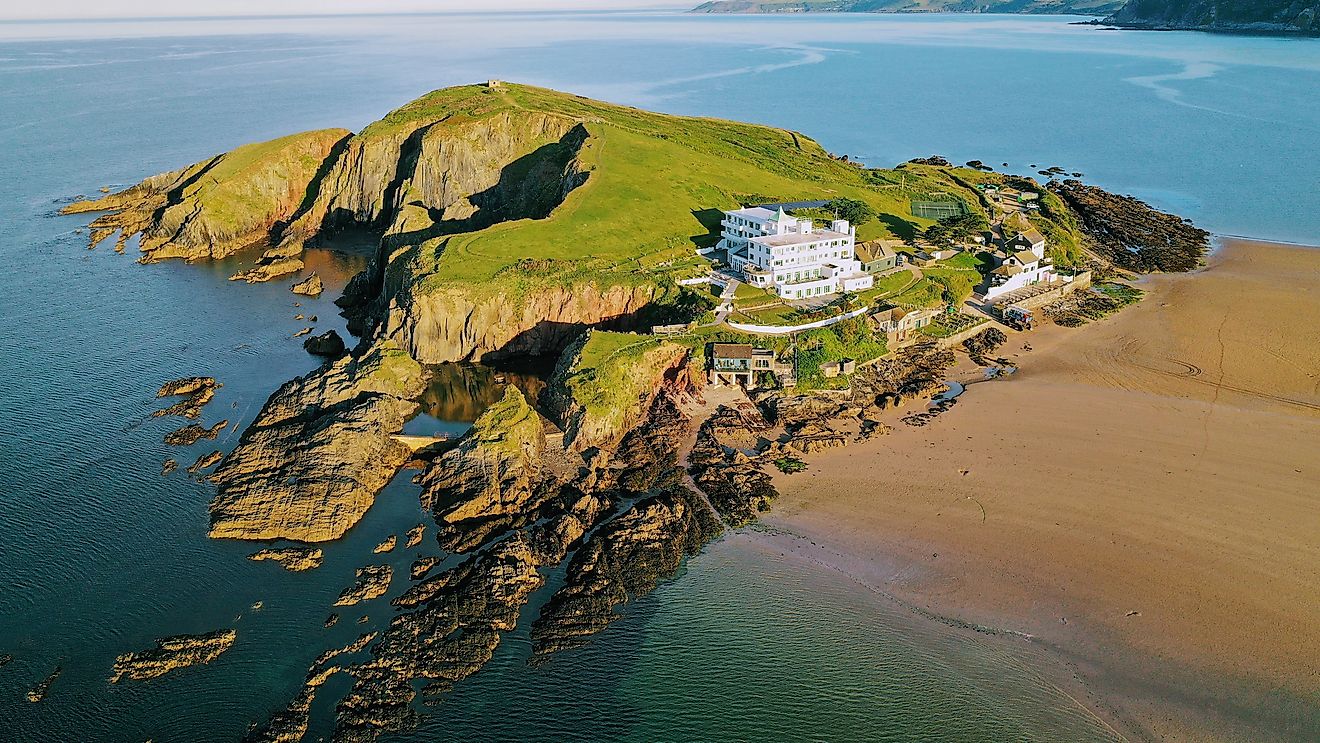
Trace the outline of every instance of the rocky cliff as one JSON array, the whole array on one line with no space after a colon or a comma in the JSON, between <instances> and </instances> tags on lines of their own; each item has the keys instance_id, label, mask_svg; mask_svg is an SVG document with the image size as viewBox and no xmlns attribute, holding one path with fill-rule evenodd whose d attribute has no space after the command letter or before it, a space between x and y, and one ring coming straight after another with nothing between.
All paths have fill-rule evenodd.
<instances>
[{"instance_id":1,"label":"rocky cliff","mask_svg":"<svg viewBox=\"0 0 1320 743\"><path fill-rule=\"evenodd\" d=\"M647 336L597 331L590 331L563 353L546 393L546 403L560 421L566 447L579 452L595 448L613 450L622 437L645 419L657 394L666 387L684 391L696 389L695 372L690 366L694 356L688 346Z\"/></svg>"},{"instance_id":2,"label":"rocky cliff","mask_svg":"<svg viewBox=\"0 0 1320 743\"><path fill-rule=\"evenodd\" d=\"M1315 0L1130 0L1121 9L1104 19L1104 23L1132 28L1320 35L1320 3Z\"/></svg>"},{"instance_id":3,"label":"rocky cliff","mask_svg":"<svg viewBox=\"0 0 1320 743\"><path fill-rule=\"evenodd\" d=\"M268 245L279 236L285 223L295 217L317 185L318 179L350 134L347 130L333 129L302 133L263 143L247 145L180 170L154 176L122 192L91 201L80 201L63 208L63 213L108 212L90 223L92 247L118 231L120 248L134 235L141 234L140 248L144 263L169 258L223 258L254 246Z\"/></svg>"},{"instance_id":4,"label":"rocky cliff","mask_svg":"<svg viewBox=\"0 0 1320 743\"><path fill-rule=\"evenodd\" d=\"M415 400L425 388L426 375L422 367L391 342L383 342L358 356L346 356L282 386L273 395L211 478L217 485L217 495L211 505L211 536L220 538L281 539L315 542L337 539L359 520L412 451L392 438L419 409Z\"/></svg>"}]
</instances>

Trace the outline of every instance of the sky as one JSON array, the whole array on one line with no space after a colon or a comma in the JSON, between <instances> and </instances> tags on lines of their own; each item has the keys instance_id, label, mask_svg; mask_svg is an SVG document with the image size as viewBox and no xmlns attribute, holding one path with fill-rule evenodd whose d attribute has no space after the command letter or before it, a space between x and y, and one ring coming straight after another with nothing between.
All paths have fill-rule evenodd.
<instances>
[{"instance_id":1,"label":"sky","mask_svg":"<svg viewBox=\"0 0 1320 743\"><path fill-rule=\"evenodd\" d=\"M612 9L670 7L685 7L683 0L60 0L29 2L22 0L0 0L0 20L76 19L257 15L313 15L354 13L421 12L517 10Z\"/></svg>"}]
</instances>

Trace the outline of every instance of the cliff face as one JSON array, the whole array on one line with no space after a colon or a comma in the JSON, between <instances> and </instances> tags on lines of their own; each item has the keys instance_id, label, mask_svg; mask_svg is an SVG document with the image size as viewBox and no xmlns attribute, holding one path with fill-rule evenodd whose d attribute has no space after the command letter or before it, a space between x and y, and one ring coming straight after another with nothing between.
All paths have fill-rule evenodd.
<instances>
[{"instance_id":1,"label":"cliff face","mask_svg":"<svg viewBox=\"0 0 1320 743\"><path fill-rule=\"evenodd\" d=\"M555 173L552 160L565 159L585 138L574 119L545 113L507 111L464 122L449 122L450 112L437 113L438 118L422 117L404 123L380 122L354 137L323 183L311 208L289 227L282 240L286 247L300 247L323 232L351 226L373 226L395 236L394 245L419 232L438 234L470 230L508 219L545 217L571 187L581 184L571 176L559 183L565 161ZM536 187L554 180L547 192Z\"/></svg>"},{"instance_id":2,"label":"cliff face","mask_svg":"<svg viewBox=\"0 0 1320 743\"><path fill-rule=\"evenodd\" d=\"M385 293L386 317L380 334L396 342L425 364L478 359L486 356L537 355L558 351L581 332L581 327L612 321L626 321L652 303L664 291L655 285L605 285L587 283L539 288L512 302L505 293L492 294L455 286L427 290L412 284L395 294Z\"/></svg>"},{"instance_id":3,"label":"cliff face","mask_svg":"<svg viewBox=\"0 0 1320 743\"><path fill-rule=\"evenodd\" d=\"M564 431L564 444L572 450L582 452L592 448L613 450L625 434L637 427L647 416L657 395L666 387L687 393L694 387L690 363L692 359L691 349L681 344L658 340L654 337L591 331L565 351L547 390L546 401L557 417Z\"/></svg>"},{"instance_id":4,"label":"cliff face","mask_svg":"<svg viewBox=\"0 0 1320 743\"><path fill-rule=\"evenodd\" d=\"M1315 0L1130 0L1122 9L1105 19L1105 23L1136 28L1202 30L1320 35L1320 3Z\"/></svg>"},{"instance_id":5,"label":"cliff face","mask_svg":"<svg viewBox=\"0 0 1320 743\"><path fill-rule=\"evenodd\" d=\"M92 201L80 201L64 208L63 213L109 211L92 222L92 247L118 231L118 248L139 232L144 263L169 258L223 258L250 247L269 243L278 235L283 224L294 217L316 185L317 179L350 134L347 130L333 129L298 134L271 141L245 146L177 171L154 176L123 192Z\"/></svg>"},{"instance_id":6,"label":"cliff face","mask_svg":"<svg viewBox=\"0 0 1320 743\"><path fill-rule=\"evenodd\" d=\"M360 357L348 356L286 384L276 391L211 478L217 485L217 495L211 505L212 538L281 539L315 542L337 539L360 519L411 453L409 448L391 438L419 408L414 400L422 394L426 378L423 369L395 345L383 342Z\"/></svg>"}]
</instances>

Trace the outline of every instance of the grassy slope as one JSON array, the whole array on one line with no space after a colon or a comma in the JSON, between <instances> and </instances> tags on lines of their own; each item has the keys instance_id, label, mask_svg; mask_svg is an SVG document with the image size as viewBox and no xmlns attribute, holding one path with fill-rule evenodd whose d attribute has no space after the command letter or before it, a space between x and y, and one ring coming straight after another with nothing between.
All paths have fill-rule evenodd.
<instances>
[{"instance_id":1,"label":"grassy slope","mask_svg":"<svg viewBox=\"0 0 1320 743\"><path fill-rule=\"evenodd\" d=\"M583 121L591 136L579 156L580 166L590 174L586 184L572 192L548 219L507 222L481 231L431 240L419 248L420 263L435 268L425 280L432 286L496 283L509 287L555 279L607 278L611 282L656 280L655 274L690 265L694 248L716 240L721 209L738 207L747 194L765 194L784 199L828 198L841 195L864 199L883 212L907 212L904 195L870 186L859 169L834 160L814 141L783 130L719 120L669 116L601 103L542 89L510 85L494 91L471 87L440 91L400 110L364 131L364 136L387 127L407 126L411 120L447 117L439 126L495 113L505 107L546 112ZM524 258L536 258L535 263L518 265Z\"/></svg>"}]
</instances>

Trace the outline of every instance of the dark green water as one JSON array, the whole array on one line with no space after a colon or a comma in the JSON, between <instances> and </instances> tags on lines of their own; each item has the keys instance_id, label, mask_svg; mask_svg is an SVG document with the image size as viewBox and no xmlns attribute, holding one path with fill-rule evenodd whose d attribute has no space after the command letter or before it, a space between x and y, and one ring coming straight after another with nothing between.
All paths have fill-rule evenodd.
<instances>
[{"instance_id":1,"label":"dark green water","mask_svg":"<svg viewBox=\"0 0 1320 743\"><path fill-rule=\"evenodd\" d=\"M1077 47L1063 21L927 21L851 27L810 24L797 41L767 48L759 21L711 21L642 16L544 16L513 21L468 16L311 22L0 26L0 462L0 651L16 658L0 670L0 739L23 741L229 741L289 699L313 657L389 620L385 599L351 610L330 630L321 625L335 597L380 540L423 519L406 472L386 490L361 524L328 550L325 566L302 576L244 559L256 546L205 538L210 487L182 475L158 476L162 460L173 455L186 467L211 441L178 453L160 442L175 423L149 418L158 384L183 374L212 374L225 384L203 419L245 425L277 385L316 366L291 334L306 324L293 314L317 314L317 332L341 325L330 302L362 258L324 253L311 256L329 291L298 309L285 285L231 285L229 265L136 265L130 256L84 249L83 219L51 216L65 198L174 168L249 141L322 126L358 127L427 89L492 77L519 79L670 110L748 118L810 131L832 148L887 161L939 150L962 157L1060 162L1215 222L1217 230L1305 240L1320 237L1316 214L1286 208L1269 183L1216 177L1221 139L1297 182L1317 171L1314 150L1260 134L1253 121L1216 112L1248 98L1291 133L1317 130L1314 64L1305 50L1266 41L1163 35L1147 57L1112 36ZM625 610L625 617L588 646L532 670L524 626L510 636L489 667L450 694L415 740L1104 740L1091 717L1003 649L917 619L836 575L788 561L737 535L712 545L678 578ZM915 91L937 103L946 90L987 70L1031 63L1059 103L1040 115L1075 127L1032 134L978 105L962 120L942 104L890 110L880 87L916 83L887 74L893 60L914 62L929 72ZM106 683L115 655L150 646L157 636L236 627L236 646L213 664L144 683ZM437 392L415 426L459 429L492 388L465 382ZM814 106L795 114L769 103L785 88L813 95L849 80L875 81L855 106ZM1182 140L1134 155L1129 130L1153 122L1206 136L1207 145ZM1094 116L1093 97L1079 82L1132 96L1132 120ZM1213 59L1218 77L1188 77L1171 101L1155 87L1178 85L1177 71ZM42 704L24 702L23 693L58 664L65 669ZM413 552L399 551L391 597L402 591ZM316 735L325 733L334 681L317 704ZM1053 50L1023 55L1023 39ZM238 435L228 430L215 445L226 450Z\"/></svg>"}]
</instances>

